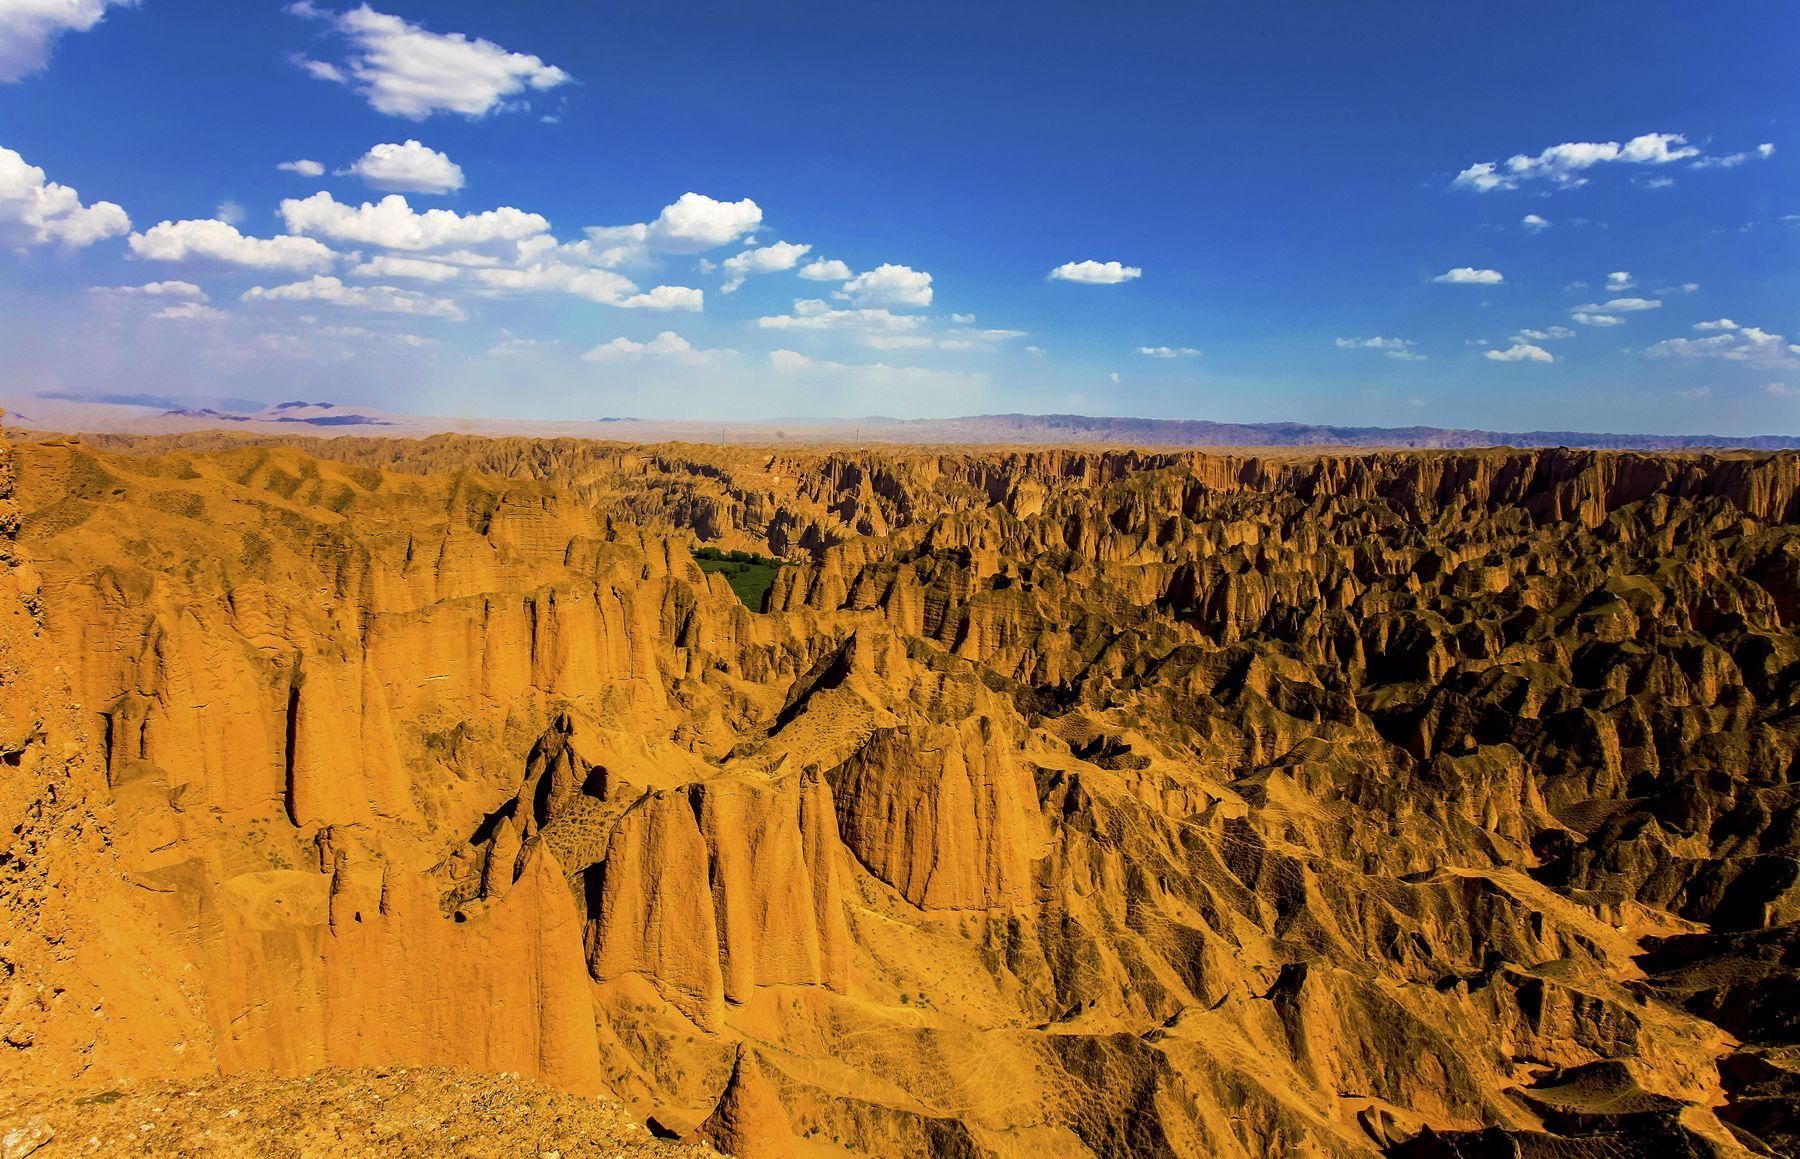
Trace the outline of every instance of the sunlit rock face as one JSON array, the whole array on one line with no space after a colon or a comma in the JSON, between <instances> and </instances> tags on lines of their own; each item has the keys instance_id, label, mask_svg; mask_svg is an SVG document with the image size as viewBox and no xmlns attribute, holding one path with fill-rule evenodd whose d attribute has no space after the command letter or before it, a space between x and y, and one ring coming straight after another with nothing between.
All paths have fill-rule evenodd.
<instances>
[{"instance_id":1,"label":"sunlit rock face","mask_svg":"<svg viewBox=\"0 0 1800 1159\"><path fill-rule=\"evenodd\" d=\"M198 436L12 446L0 650L0 795L20 826L6 839L6 1034L18 1064L46 1076L430 1064L524 1073L576 1092L611 1092L667 1128L745 1154L1104 1156L1791 1154L1800 1131L1800 789L1800 458L1503 451L1269 457L1074 451L820 452L476 439L252 441ZM698 542L786 558L762 615L692 562Z\"/></svg>"}]
</instances>

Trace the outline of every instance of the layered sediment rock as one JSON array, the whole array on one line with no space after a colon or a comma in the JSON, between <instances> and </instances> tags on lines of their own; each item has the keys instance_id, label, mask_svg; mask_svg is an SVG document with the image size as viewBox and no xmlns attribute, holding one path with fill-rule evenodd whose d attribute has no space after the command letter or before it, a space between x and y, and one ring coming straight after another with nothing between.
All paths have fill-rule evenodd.
<instances>
[{"instance_id":1,"label":"layered sediment rock","mask_svg":"<svg viewBox=\"0 0 1800 1159\"><path fill-rule=\"evenodd\" d=\"M1783 1153L1800 1115L1792 1008L1800 855L1793 784L1800 750L1800 461L1791 455L1685 456L1505 451L1279 458L1083 451L822 454L452 438L265 445L194 438L20 446L18 552L42 578L18 672L65 716L67 767L91 770L77 818L108 846L69 857L145 915L121 945L179 964L158 992L187 1011L186 1063L204 1071L441 1061L532 1074L574 1091L605 1090L741 1155L784 1144L769 1108L805 1147L875 1153L1009 1156ZM762 616L687 556L696 540L787 556ZM56 777L36 763L6 783L42 798ZM76 962L66 972L107 991L118 979Z\"/></svg>"}]
</instances>

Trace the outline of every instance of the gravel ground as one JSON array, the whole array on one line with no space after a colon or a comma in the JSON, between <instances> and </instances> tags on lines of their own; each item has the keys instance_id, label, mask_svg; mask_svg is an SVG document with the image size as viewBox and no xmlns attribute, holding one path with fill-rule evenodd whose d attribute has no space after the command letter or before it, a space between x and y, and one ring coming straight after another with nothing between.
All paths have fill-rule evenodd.
<instances>
[{"instance_id":1,"label":"gravel ground","mask_svg":"<svg viewBox=\"0 0 1800 1159\"><path fill-rule=\"evenodd\" d=\"M108 1088L0 1091L0 1159L52 1159L74 1155L255 1156L259 1159L305 1159L347 1156L456 1156L460 1159L699 1159L718 1155L712 1149L656 1139L616 1103L566 1094L514 1074L490 1075L453 1068L391 1068L329 1069L302 1077L244 1075L193 1082L131 1082Z\"/></svg>"}]
</instances>

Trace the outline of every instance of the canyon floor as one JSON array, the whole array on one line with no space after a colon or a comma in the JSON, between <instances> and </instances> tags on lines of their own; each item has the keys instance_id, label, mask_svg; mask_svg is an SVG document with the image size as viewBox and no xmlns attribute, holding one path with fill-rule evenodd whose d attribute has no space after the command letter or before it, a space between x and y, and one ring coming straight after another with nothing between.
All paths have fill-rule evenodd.
<instances>
[{"instance_id":1,"label":"canyon floor","mask_svg":"<svg viewBox=\"0 0 1800 1159\"><path fill-rule=\"evenodd\" d=\"M1800 1137L1800 454L1489 450L1256 454L1037 448L782 449L517 438L310 438L210 432L74 438L16 432L0 445L0 1139L5 1158L86 1154L337 1154L1137 1157L1795 1156ZM766 594L699 566L701 547L781 560Z\"/></svg>"}]
</instances>

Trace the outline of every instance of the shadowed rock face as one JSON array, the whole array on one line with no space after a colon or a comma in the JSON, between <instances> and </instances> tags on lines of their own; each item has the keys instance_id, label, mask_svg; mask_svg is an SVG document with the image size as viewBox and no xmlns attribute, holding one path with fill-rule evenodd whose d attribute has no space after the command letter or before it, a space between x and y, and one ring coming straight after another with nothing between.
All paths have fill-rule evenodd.
<instances>
[{"instance_id":1,"label":"shadowed rock face","mask_svg":"<svg viewBox=\"0 0 1800 1159\"><path fill-rule=\"evenodd\" d=\"M6 680L35 696L7 805L87 835L86 844L12 837L8 889L81 876L81 895L48 889L5 944L20 1062L45 1073L445 1063L527 1073L575 1091L608 1091L727 1150L783 1152L1003 1156L1785 1154L1800 1132L1800 792L1794 787L1800 738L1800 458L1503 451L1289 458L1057 451L807 453L451 438L263 443L198 437L16 447L19 587ZM764 615L753 614L686 553L696 539L787 555ZM58 989L128 1006L137 1033L102 1032L42 997ZM181 1012L180 1052L138 1019L159 1008ZM120 960L59 950L103 938L134 956L129 991Z\"/></svg>"}]
</instances>

